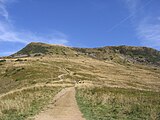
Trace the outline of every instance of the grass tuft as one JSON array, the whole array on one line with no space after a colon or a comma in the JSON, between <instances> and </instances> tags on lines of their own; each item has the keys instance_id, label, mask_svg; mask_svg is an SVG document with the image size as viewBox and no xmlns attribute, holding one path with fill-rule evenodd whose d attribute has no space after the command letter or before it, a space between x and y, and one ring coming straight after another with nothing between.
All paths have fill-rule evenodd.
<instances>
[{"instance_id":1,"label":"grass tuft","mask_svg":"<svg viewBox=\"0 0 160 120\"><path fill-rule=\"evenodd\" d=\"M110 88L104 87L100 88L96 87L97 88L84 89L86 88L81 89L77 89L76 99L81 110L87 120L159 120L160 118L160 93L155 92L143 91L136 90L130 89L114 88Z\"/></svg>"}]
</instances>

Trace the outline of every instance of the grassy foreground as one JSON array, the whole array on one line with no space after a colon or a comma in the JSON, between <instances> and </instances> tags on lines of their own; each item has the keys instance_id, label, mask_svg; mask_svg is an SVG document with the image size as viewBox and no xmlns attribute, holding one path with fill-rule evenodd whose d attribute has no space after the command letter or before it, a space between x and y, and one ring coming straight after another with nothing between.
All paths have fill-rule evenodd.
<instances>
[{"instance_id":1,"label":"grassy foreground","mask_svg":"<svg viewBox=\"0 0 160 120\"><path fill-rule=\"evenodd\" d=\"M42 110L43 107L49 103L53 97L53 96L59 92L61 88L55 87L47 87L43 86L45 87L30 88L32 89L22 90L23 91L13 93L8 95L1 98L0 99L0 120L23 120L28 118L29 117L33 116Z\"/></svg>"},{"instance_id":2,"label":"grassy foreground","mask_svg":"<svg viewBox=\"0 0 160 120\"><path fill-rule=\"evenodd\" d=\"M97 87L93 88L77 88L76 98L81 111L84 115L84 117L88 120L137 120L160 120L160 93L154 92L134 90L133 89L113 88L104 87L100 88Z\"/></svg>"}]
</instances>

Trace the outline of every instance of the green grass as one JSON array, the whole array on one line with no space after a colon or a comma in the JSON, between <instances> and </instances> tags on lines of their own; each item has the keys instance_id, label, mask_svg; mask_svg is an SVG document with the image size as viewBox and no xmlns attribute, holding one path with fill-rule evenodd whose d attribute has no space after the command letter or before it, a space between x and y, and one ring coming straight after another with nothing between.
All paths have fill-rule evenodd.
<instances>
[{"instance_id":1,"label":"green grass","mask_svg":"<svg viewBox=\"0 0 160 120\"><path fill-rule=\"evenodd\" d=\"M137 90L130 89L114 88L110 88L105 87L101 88L77 89L76 99L81 110L87 120L160 120L160 93L154 92L141 91Z\"/></svg>"},{"instance_id":2,"label":"green grass","mask_svg":"<svg viewBox=\"0 0 160 120\"><path fill-rule=\"evenodd\" d=\"M33 42L29 44L21 50L12 56L17 55L19 55L24 54L30 56L32 54L38 55L38 56L42 54L59 55L71 56L75 56L75 51L74 51L68 47L60 46L56 45L52 45L43 43L33 43ZM41 54L39 54L40 52Z\"/></svg>"},{"instance_id":3,"label":"green grass","mask_svg":"<svg viewBox=\"0 0 160 120\"><path fill-rule=\"evenodd\" d=\"M41 110L50 102L54 95L58 93L61 88L55 87L38 87L40 88L35 88L24 90L20 92L16 92L12 94L10 94L2 98L0 98L0 120L23 120L27 119L27 118L35 115L41 111L39 110Z\"/></svg>"},{"instance_id":4,"label":"green grass","mask_svg":"<svg viewBox=\"0 0 160 120\"><path fill-rule=\"evenodd\" d=\"M74 81L84 81L85 85L93 83L93 85L110 86L116 86L126 88L133 87L138 89L151 90L153 91L156 90L158 91L160 87L157 83L159 82L160 72L159 68L147 66L137 65L120 65L115 63L109 62L105 62L83 57L81 58L66 58L46 56L42 58L35 57L25 58L20 58L24 61L15 61L15 59L9 59L5 62L0 63L1 64L0 69L0 94L5 93L20 88L32 86L35 84L44 84L53 83L59 80L58 76L62 74L67 74L63 76L64 81L56 82L59 84L70 83L74 83ZM106 88L94 88L90 89L84 89L78 90L77 95L77 99L80 107L86 118L90 120L109 119L118 119L122 120L129 119L153 119L159 116L160 103L159 94L154 92L137 91L130 89ZM20 95L14 94L16 96L13 100L11 96L7 98L0 99L0 115L3 120L5 120L13 118L13 120L24 119L33 114L37 111L42 108L35 107L44 102L49 97L43 98L47 95L51 96L50 92L43 92L46 90L42 89L42 92L35 90L29 92L23 91ZM24 110L22 103L29 104L29 106L34 106ZM40 102L36 102L39 101L39 97L35 97L40 93Z\"/></svg>"},{"instance_id":5,"label":"green grass","mask_svg":"<svg viewBox=\"0 0 160 120\"><path fill-rule=\"evenodd\" d=\"M160 57L160 52L154 49L145 47L141 47L127 46L110 46L110 47L92 48L74 48L76 49L73 49L82 54L88 55L87 56L101 60L111 60L115 62L120 64L124 64L129 63L126 61L133 61L138 63L145 64L159 65ZM123 59L122 57L123 55Z\"/></svg>"},{"instance_id":6,"label":"green grass","mask_svg":"<svg viewBox=\"0 0 160 120\"><path fill-rule=\"evenodd\" d=\"M58 75L62 74L63 72L60 71L56 63L47 62L43 61L36 61L36 59L32 59L34 60L29 60L21 62L16 62L12 61L5 64L0 67L0 94L3 93L8 92L13 89L20 88L27 86L34 85L32 84L44 83L49 82L49 83L53 81L58 80Z\"/></svg>"}]
</instances>

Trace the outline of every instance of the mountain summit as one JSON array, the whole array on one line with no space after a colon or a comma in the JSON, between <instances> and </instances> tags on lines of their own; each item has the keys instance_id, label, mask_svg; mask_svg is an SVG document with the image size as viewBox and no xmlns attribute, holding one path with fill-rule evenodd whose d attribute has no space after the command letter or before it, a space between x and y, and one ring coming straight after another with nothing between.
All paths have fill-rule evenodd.
<instances>
[{"instance_id":1,"label":"mountain summit","mask_svg":"<svg viewBox=\"0 0 160 120\"><path fill-rule=\"evenodd\" d=\"M71 49L71 48L60 45L56 45L43 43L37 42L32 42L25 47L16 53L11 56L18 56L16 57L25 55L28 56L33 56L38 54L45 55L55 55L53 54L58 55L67 55L71 56L69 55L74 55L74 51L72 50Z\"/></svg>"}]
</instances>

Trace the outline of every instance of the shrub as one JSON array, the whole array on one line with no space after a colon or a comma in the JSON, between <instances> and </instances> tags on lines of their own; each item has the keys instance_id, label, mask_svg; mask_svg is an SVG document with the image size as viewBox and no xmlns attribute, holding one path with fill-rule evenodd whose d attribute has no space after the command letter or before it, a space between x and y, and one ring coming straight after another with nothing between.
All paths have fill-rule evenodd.
<instances>
[{"instance_id":1,"label":"shrub","mask_svg":"<svg viewBox=\"0 0 160 120\"><path fill-rule=\"evenodd\" d=\"M16 60L15 61L15 62L24 61L22 59L18 59Z\"/></svg>"},{"instance_id":2,"label":"shrub","mask_svg":"<svg viewBox=\"0 0 160 120\"><path fill-rule=\"evenodd\" d=\"M7 62L5 61L7 60L4 59L0 60L0 62Z\"/></svg>"}]
</instances>

